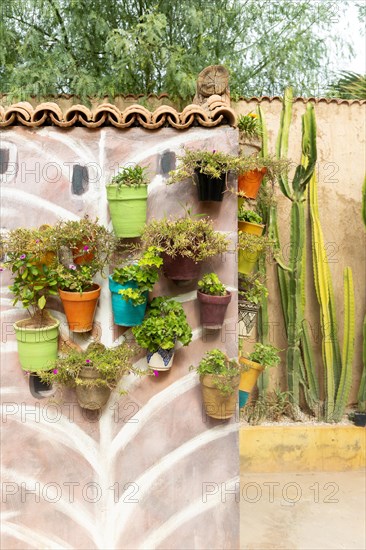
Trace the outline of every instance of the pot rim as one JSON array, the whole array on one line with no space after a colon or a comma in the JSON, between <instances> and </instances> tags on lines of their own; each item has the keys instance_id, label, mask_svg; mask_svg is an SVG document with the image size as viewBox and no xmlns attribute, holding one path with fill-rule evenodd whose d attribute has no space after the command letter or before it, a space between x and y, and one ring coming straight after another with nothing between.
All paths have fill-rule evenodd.
<instances>
[{"instance_id":1,"label":"pot rim","mask_svg":"<svg viewBox=\"0 0 366 550\"><path fill-rule=\"evenodd\" d=\"M73 296L77 295L81 296L91 294L95 292L99 292L98 296L100 295L101 287L98 283L93 283L91 290L85 291L81 293L77 291L64 290L59 288L58 291L61 297L61 293L66 295L67 296L71 295Z\"/></svg>"},{"instance_id":2,"label":"pot rim","mask_svg":"<svg viewBox=\"0 0 366 550\"><path fill-rule=\"evenodd\" d=\"M239 362L243 364L247 365L251 368L255 370L257 370L261 372L265 370L265 367L259 363L252 361L242 356L239 357Z\"/></svg>"},{"instance_id":3,"label":"pot rim","mask_svg":"<svg viewBox=\"0 0 366 550\"><path fill-rule=\"evenodd\" d=\"M31 319L31 317L28 317L15 322L13 324L14 329L20 331L31 331L44 332L51 329L58 328L60 324L60 321L54 318L51 318L54 320L54 324L49 326L37 328L31 328L18 326L18 323L20 323Z\"/></svg>"},{"instance_id":4,"label":"pot rim","mask_svg":"<svg viewBox=\"0 0 366 550\"><path fill-rule=\"evenodd\" d=\"M222 303L226 304L230 303L232 296L232 292L226 289L227 293L225 296L209 295L204 293L197 289L197 299L201 302L214 304L217 303L221 304Z\"/></svg>"}]
</instances>

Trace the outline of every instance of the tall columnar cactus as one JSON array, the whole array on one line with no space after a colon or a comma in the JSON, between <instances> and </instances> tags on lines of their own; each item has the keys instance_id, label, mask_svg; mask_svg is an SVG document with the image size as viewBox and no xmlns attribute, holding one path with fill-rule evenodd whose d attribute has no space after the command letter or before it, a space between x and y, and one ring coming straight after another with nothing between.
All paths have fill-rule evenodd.
<instances>
[{"instance_id":1,"label":"tall columnar cactus","mask_svg":"<svg viewBox=\"0 0 366 550\"><path fill-rule=\"evenodd\" d=\"M297 166L290 189L287 173L279 176L279 185L283 195L291 201L290 230L290 247L289 264L286 268L278 253L276 258L278 265L279 281L281 300L287 332L288 346L286 360L287 367L288 387L295 404L299 404L300 385L303 385L308 403L313 405L318 396L318 386L314 371L311 349L304 320L305 295L304 288L305 281L304 264L306 227L305 226L305 204L307 187L314 171L317 157L316 142L316 126L314 108L312 104L308 104L306 111L302 118L302 155L301 164ZM278 137L276 147L276 153L278 158L286 157L288 152L289 131L292 115L292 88L286 88L285 93ZM273 210L271 231L279 245L279 239L276 212Z\"/></svg>"},{"instance_id":2,"label":"tall columnar cactus","mask_svg":"<svg viewBox=\"0 0 366 550\"><path fill-rule=\"evenodd\" d=\"M320 306L320 319L322 331L322 349L325 383L325 405L324 416L326 421L331 422L340 420L347 404L352 381L352 366L354 351L355 317L354 294L352 271L348 266L344 271L344 308L345 312L344 323L343 349L341 354L338 338L338 330L333 287L322 229L320 224L317 191L317 181L316 174L313 174L310 183L310 210L312 233L313 266L316 295Z\"/></svg>"},{"instance_id":3,"label":"tall columnar cactus","mask_svg":"<svg viewBox=\"0 0 366 550\"><path fill-rule=\"evenodd\" d=\"M363 325L363 353L362 351L363 359L363 367L360 384L357 397L358 401L358 408L360 412L366 412L366 316L365 314ZM362 217L366 229L366 176L365 176L363 185L362 190Z\"/></svg>"}]
</instances>

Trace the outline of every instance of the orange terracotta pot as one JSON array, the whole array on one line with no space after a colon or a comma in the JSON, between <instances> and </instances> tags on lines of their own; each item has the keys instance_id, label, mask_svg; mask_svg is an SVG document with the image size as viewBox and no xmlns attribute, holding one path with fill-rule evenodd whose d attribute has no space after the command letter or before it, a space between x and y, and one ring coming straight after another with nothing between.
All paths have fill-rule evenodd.
<instances>
[{"instance_id":1,"label":"orange terracotta pot","mask_svg":"<svg viewBox=\"0 0 366 550\"><path fill-rule=\"evenodd\" d=\"M253 222L242 221L238 221L238 230L244 232L260 236L262 235L264 231L265 225L253 223Z\"/></svg>"},{"instance_id":2,"label":"orange terracotta pot","mask_svg":"<svg viewBox=\"0 0 366 550\"><path fill-rule=\"evenodd\" d=\"M267 171L266 167L260 170L256 169L252 171L249 171L243 174L238 177L238 191L245 193L247 198L256 199L260 187L264 176Z\"/></svg>"},{"instance_id":3,"label":"orange terracotta pot","mask_svg":"<svg viewBox=\"0 0 366 550\"><path fill-rule=\"evenodd\" d=\"M93 260L94 258L94 253L92 252L84 251L83 249L85 245L84 243L80 243L79 245L71 249L73 255L74 263L78 265L82 265L87 264Z\"/></svg>"},{"instance_id":4,"label":"orange terracotta pot","mask_svg":"<svg viewBox=\"0 0 366 550\"><path fill-rule=\"evenodd\" d=\"M59 289L59 294L61 298L70 330L74 332L87 332L93 329L93 322L97 305L101 290L101 286L94 284L90 291L84 291L83 293L67 291Z\"/></svg>"}]
</instances>

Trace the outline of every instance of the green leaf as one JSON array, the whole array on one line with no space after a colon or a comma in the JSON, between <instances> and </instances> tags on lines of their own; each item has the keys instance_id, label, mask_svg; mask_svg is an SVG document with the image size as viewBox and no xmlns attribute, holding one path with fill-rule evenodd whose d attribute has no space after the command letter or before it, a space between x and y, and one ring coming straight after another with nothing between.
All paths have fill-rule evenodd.
<instances>
[{"instance_id":1,"label":"green leaf","mask_svg":"<svg viewBox=\"0 0 366 550\"><path fill-rule=\"evenodd\" d=\"M46 298L43 296L41 296L38 301L38 306L41 310L44 309L44 308L46 304Z\"/></svg>"}]
</instances>

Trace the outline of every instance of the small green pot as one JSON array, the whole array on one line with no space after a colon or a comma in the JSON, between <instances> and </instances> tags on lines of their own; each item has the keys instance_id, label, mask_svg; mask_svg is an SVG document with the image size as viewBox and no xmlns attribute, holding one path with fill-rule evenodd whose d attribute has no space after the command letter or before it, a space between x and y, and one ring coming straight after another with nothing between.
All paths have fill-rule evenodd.
<instances>
[{"instance_id":1,"label":"small green pot","mask_svg":"<svg viewBox=\"0 0 366 550\"><path fill-rule=\"evenodd\" d=\"M18 352L21 368L26 371L35 372L46 371L50 369L49 363L57 359L58 343L58 334L59 322L54 318L54 325L42 328L29 328L22 326L28 319L17 322L13 324L16 333L16 337L18 345Z\"/></svg>"},{"instance_id":2,"label":"small green pot","mask_svg":"<svg viewBox=\"0 0 366 550\"><path fill-rule=\"evenodd\" d=\"M247 253L249 251L239 250L238 259L238 269L239 273L245 274L247 275L251 274L257 262L259 256L259 252L255 252Z\"/></svg>"},{"instance_id":3,"label":"small green pot","mask_svg":"<svg viewBox=\"0 0 366 550\"><path fill-rule=\"evenodd\" d=\"M114 185L106 187L111 218L114 231L117 237L124 238L137 237L141 235L144 226L146 222L147 208L147 185L142 185L137 187L121 186L119 187Z\"/></svg>"}]
</instances>

